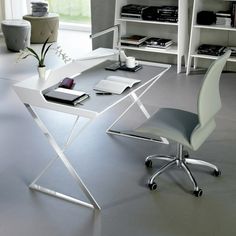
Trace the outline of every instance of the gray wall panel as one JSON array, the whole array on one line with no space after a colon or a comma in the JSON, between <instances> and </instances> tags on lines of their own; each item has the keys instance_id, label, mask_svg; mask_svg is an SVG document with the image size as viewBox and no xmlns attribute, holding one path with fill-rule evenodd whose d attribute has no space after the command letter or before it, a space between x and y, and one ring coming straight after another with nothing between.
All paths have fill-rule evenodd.
<instances>
[{"instance_id":1,"label":"gray wall panel","mask_svg":"<svg viewBox=\"0 0 236 236\"><path fill-rule=\"evenodd\" d=\"M115 2L115 0L91 0L91 6L92 26L92 33L96 33L102 30L112 26L114 25ZM114 34L111 33L104 35L97 38L93 39L93 49L100 47L112 48L113 35Z\"/></svg>"}]
</instances>

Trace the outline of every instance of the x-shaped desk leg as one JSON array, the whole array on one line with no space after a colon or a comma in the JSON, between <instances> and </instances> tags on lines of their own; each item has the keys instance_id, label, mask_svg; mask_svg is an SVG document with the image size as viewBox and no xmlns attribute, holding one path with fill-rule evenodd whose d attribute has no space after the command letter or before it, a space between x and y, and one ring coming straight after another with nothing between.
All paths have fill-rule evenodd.
<instances>
[{"instance_id":1,"label":"x-shaped desk leg","mask_svg":"<svg viewBox=\"0 0 236 236\"><path fill-rule=\"evenodd\" d=\"M149 84L140 95L137 95L134 90L129 96L133 102L127 107L127 108L114 122L106 131L106 132L110 134L114 134L122 136L130 137L139 139L148 140L161 143L168 144L169 144L169 142L166 138L160 137L160 140L151 138L144 137L137 135L133 134L125 133L118 131L114 130L113 128L120 120L131 108L133 106L136 104L147 119L150 118L150 115L143 103L140 100L143 95L149 90L162 74L164 74L165 71L164 71Z\"/></svg>"},{"instance_id":2,"label":"x-shaped desk leg","mask_svg":"<svg viewBox=\"0 0 236 236\"><path fill-rule=\"evenodd\" d=\"M100 207L78 174L74 168L70 163L64 153L65 148L68 146L71 141L73 132L78 121L78 116L77 118L72 129L69 137L65 146L62 150L57 143L54 138L50 133L45 125L40 119L36 113L33 109L29 104L25 104L25 106L39 127L42 131L44 135L47 139L56 153L57 157L50 161L43 171L40 174L30 185L29 187L32 189L51 195L55 197L59 198L78 204L95 209L96 209L100 210L101 208ZM81 189L88 199L90 203L85 202L75 198L55 191L36 184L36 183L40 178L47 170L53 163L58 158L60 159L71 175L79 185Z\"/></svg>"}]
</instances>

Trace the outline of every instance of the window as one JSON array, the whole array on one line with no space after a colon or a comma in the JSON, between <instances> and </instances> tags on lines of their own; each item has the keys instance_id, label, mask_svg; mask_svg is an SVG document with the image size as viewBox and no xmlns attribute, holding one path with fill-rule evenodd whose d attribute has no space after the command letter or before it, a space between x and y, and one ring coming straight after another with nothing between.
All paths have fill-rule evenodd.
<instances>
[{"instance_id":1,"label":"window","mask_svg":"<svg viewBox=\"0 0 236 236\"><path fill-rule=\"evenodd\" d=\"M89 30L90 30L91 26L91 17L90 4L90 0L48 0L50 12L54 12L59 14L60 18L60 25L64 28L68 28L79 29L83 28Z\"/></svg>"}]
</instances>

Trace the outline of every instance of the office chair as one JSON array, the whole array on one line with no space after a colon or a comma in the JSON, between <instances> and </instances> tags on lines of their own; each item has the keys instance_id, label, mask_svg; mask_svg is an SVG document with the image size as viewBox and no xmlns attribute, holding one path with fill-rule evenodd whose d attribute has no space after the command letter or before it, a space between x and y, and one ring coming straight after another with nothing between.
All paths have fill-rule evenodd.
<instances>
[{"instance_id":1,"label":"office chair","mask_svg":"<svg viewBox=\"0 0 236 236\"><path fill-rule=\"evenodd\" d=\"M219 82L221 74L226 62L232 52L229 50L211 64L205 76L199 93L197 114L179 109L169 108L162 108L140 126L134 130L140 134L141 133L153 138L158 137L164 137L177 142L177 151L176 156L160 155L154 155L148 156L145 160L145 165L148 167L152 167L152 160L163 160L169 162L162 167L154 174L153 174L149 180L148 185L151 190L155 190L158 185L154 182L155 178L174 165L182 168L186 172L194 187L193 194L198 197L202 195L202 189L199 188L196 181L187 165L199 165L208 167L213 170L213 175L218 177L221 173L220 170L214 165L205 161L200 160L190 159L187 151L182 149L185 146L195 151L199 148L212 132L215 127L215 116L221 107L221 102L219 90Z\"/></svg>"}]
</instances>

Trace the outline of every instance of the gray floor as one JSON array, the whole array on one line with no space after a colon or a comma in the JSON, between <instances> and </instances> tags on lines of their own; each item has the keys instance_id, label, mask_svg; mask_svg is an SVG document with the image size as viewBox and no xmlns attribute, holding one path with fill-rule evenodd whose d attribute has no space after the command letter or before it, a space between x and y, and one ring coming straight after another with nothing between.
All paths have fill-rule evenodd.
<instances>
[{"instance_id":1,"label":"gray floor","mask_svg":"<svg viewBox=\"0 0 236 236\"><path fill-rule=\"evenodd\" d=\"M174 144L164 145L108 135L104 131L130 101L125 101L120 105L108 112L91 125L72 145L66 152L90 190L103 209L100 213L39 193L29 190L27 186L50 159L55 155L38 128L21 103L12 89L12 84L36 73L33 59L15 64L16 54L7 52L1 39L0 48L0 133L0 236L42 236L91 236L200 236L231 236L236 235L236 170L236 107L235 103L236 95L236 75L232 73L224 73L221 80L221 91L223 107L217 116L217 128L202 146L194 155L219 166L222 171L222 176L218 178L213 177L206 169L194 169L192 170L205 194L200 198L194 197L191 193L191 185L182 171L176 170L163 174L158 180L158 191L150 192L146 186L146 182L152 171L145 168L143 159L146 155L158 152L165 153L173 153L175 149ZM174 66L164 77L159 80L148 96L143 99L150 109L165 106L173 106L194 111L196 110L196 98L203 74L199 72L186 77L184 73L176 76L176 68ZM63 167L61 163L57 162L40 182L45 185L75 196L81 196L80 191ZM57 138L60 145L64 141L71 122L74 118L60 113L38 110L43 120L47 122L51 131ZM71 57L76 57L91 49L87 39L88 35L61 31L59 41ZM63 64L50 53L47 64L51 69ZM140 117L135 109L122 121L127 124Z\"/></svg>"}]
</instances>

